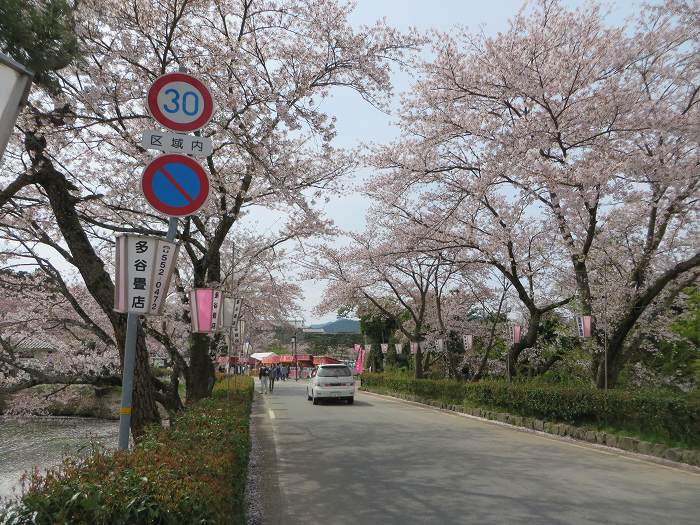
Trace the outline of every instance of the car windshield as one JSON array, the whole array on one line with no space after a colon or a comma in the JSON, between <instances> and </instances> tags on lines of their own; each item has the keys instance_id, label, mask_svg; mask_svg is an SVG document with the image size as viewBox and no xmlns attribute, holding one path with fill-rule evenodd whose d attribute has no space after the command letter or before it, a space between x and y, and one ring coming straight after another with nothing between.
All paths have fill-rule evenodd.
<instances>
[{"instance_id":1,"label":"car windshield","mask_svg":"<svg viewBox=\"0 0 700 525\"><path fill-rule=\"evenodd\" d=\"M318 377L343 377L351 375L350 369L345 366L340 366L338 367L322 367L318 369Z\"/></svg>"}]
</instances>

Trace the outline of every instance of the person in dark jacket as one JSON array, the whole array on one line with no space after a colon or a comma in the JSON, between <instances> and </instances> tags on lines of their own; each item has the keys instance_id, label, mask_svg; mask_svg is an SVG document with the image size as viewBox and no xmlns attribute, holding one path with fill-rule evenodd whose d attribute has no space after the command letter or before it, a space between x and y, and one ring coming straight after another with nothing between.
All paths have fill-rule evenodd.
<instances>
[{"instance_id":1,"label":"person in dark jacket","mask_svg":"<svg viewBox=\"0 0 700 525\"><path fill-rule=\"evenodd\" d=\"M275 380L276 378L276 365L274 365L270 368L269 373L269 392L273 394Z\"/></svg>"},{"instance_id":2,"label":"person in dark jacket","mask_svg":"<svg viewBox=\"0 0 700 525\"><path fill-rule=\"evenodd\" d=\"M268 385L270 373L269 368L263 365L259 371L259 378L261 386L261 394L265 394L268 393Z\"/></svg>"}]
</instances>

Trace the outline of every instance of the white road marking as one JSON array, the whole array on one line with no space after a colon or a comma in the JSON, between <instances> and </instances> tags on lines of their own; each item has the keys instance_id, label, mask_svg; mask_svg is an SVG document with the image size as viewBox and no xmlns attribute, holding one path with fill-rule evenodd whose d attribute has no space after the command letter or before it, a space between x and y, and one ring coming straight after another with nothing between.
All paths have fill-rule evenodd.
<instances>
[{"instance_id":1,"label":"white road marking","mask_svg":"<svg viewBox=\"0 0 700 525\"><path fill-rule=\"evenodd\" d=\"M271 419L275 419L275 414L272 409L269 409L269 415Z\"/></svg>"}]
</instances>

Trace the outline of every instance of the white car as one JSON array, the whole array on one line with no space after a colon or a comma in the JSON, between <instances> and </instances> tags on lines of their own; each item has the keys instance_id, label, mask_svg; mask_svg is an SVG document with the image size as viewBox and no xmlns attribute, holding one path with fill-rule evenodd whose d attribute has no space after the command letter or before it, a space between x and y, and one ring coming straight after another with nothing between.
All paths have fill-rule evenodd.
<instances>
[{"instance_id":1,"label":"white car","mask_svg":"<svg viewBox=\"0 0 700 525\"><path fill-rule=\"evenodd\" d=\"M312 375L307 384L306 391L308 400L312 400L314 405L317 405L321 399L335 399L346 400L349 405L354 403L355 382L352 372L349 367L343 364L326 364L324 365L319 365Z\"/></svg>"}]
</instances>

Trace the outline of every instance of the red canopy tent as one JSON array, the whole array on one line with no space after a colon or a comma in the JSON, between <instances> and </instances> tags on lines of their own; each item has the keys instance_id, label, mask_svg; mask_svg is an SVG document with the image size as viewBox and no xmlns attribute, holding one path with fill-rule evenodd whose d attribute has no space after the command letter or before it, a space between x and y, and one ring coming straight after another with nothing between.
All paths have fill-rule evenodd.
<instances>
[{"instance_id":1,"label":"red canopy tent","mask_svg":"<svg viewBox=\"0 0 700 525\"><path fill-rule=\"evenodd\" d=\"M315 365L328 364L342 364L342 362L336 359L329 356L313 356L313 364Z\"/></svg>"},{"instance_id":2,"label":"red canopy tent","mask_svg":"<svg viewBox=\"0 0 700 525\"><path fill-rule=\"evenodd\" d=\"M227 360L229 365L243 364L245 363L239 363L239 360L237 356L227 356L223 355L225 356L218 356L217 359L217 363L224 366L227 364Z\"/></svg>"}]
</instances>

